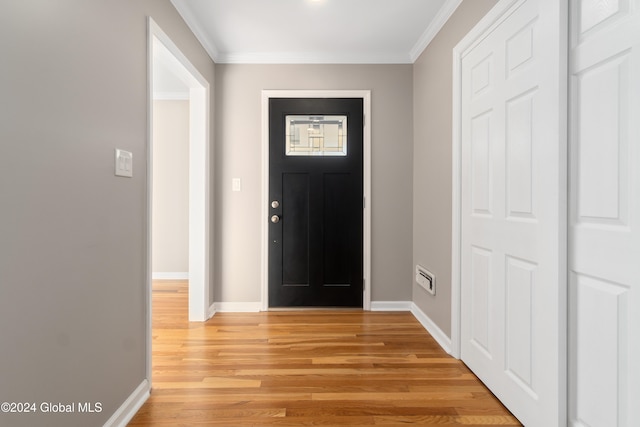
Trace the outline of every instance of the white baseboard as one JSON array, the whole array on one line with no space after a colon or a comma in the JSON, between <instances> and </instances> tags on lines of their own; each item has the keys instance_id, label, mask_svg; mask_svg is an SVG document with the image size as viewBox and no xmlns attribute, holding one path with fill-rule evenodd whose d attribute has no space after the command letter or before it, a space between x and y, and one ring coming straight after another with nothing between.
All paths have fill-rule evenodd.
<instances>
[{"instance_id":1,"label":"white baseboard","mask_svg":"<svg viewBox=\"0 0 640 427\"><path fill-rule=\"evenodd\" d=\"M152 280L189 280L189 272L152 272Z\"/></svg>"},{"instance_id":2,"label":"white baseboard","mask_svg":"<svg viewBox=\"0 0 640 427\"><path fill-rule=\"evenodd\" d=\"M209 319L213 317L215 315L216 311L215 307L215 303L214 302L209 308L207 312L207 319Z\"/></svg>"},{"instance_id":3,"label":"white baseboard","mask_svg":"<svg viewBox=\"0 0 640 427\"><path fill-rule=\"evenodd\" d=\"M371 311L411 311L411 307L412 301L371 301Z\"/></svg>"},{"instance_id":4,"label":"white baseboard","mask_svg":"<svg viewBox=\"0 0 640 427\"><path fill-rule=\"evenodd\" d=\"M150 383L146 378L113 414L104 425L104 427L126 427L129 422L135 415L140 408L150 396Z\"/></svg>"},{"instance_id":5,"label":"white baseboard","mask_svg":"<svg viewBox=\"0 0 640 427\"><path fill-rule=\"evenodd\" d=\"M217 302L213 304L214 312L261 312L262 303L260 302Z\"/></svg>"},{"instance_id":6,"label":"white baseboard","mask_svg":"<svg viewBox=\"0 0 640 427\"><path fill-rule=\"evenodd\" d=\"M408 301L371 301L371 311L410 311L414 316L444 350L449 354L451 354L451 339L418 307L414 302Z\"/></svg>"},{"instance_id":7,"label":"white baseboard","mask_svg":"<svg viewBox=\"0 0 640 427\"><path fill-rule=\"evenodd\" d=\"M415 303L411 303L411 308L410 310L415 317L430 334L438 343L448 354L452 354L452 348L451 339L423 312Z\"/></svg>"}]
</instances>

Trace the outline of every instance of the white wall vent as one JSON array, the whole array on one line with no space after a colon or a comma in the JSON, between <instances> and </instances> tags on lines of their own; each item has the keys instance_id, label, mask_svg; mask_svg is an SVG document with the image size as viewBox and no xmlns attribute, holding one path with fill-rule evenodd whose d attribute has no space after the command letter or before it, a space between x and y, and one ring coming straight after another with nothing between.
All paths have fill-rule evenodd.
<instances>
[{"instance_id":1,"label":"white wall vent","mask_svg":"<svg viewBox=\"0 0 640 427\"><path fill-rule=\"evenodd\" d=\"M429 271L425 268L419 265L416 265L415 278L416 282L428 292L433 295L435 295L436 289L436 284L435 275Z\"/></svg>"}]
</instances>

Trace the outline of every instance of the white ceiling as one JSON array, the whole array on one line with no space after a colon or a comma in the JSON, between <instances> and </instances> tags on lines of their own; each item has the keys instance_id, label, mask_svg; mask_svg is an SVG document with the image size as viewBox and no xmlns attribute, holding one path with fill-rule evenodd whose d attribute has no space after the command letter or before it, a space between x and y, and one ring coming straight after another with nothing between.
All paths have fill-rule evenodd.
<instances>
[{"instance_id":1,"label":"white ceiling","mask_svg":"<svg viewBox=\"0 0 640 427\"><path fill-rule=\"evenodd\" d=\"M220 63L413 63L457 7L462 0L170 0L215 62Z\"/></svg>"}]
</instances>

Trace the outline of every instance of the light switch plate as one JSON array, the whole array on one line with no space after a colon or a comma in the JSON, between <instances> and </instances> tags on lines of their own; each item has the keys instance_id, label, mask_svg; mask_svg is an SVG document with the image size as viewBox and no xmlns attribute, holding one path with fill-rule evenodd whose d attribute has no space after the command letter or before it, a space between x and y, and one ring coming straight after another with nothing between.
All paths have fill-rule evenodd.
<instances>
[{"instance_id":1,"label":"light switch plate","mask_svg":"<svg viewBox=\"0 0 640 427\"><path fill-rule=\"evenodd\" d=\"M239 178L233 178L232 181L232 191L236 192L240 192L241 190L241 179Z\"/></svg>"},{"instance_id":2,"label":"light switch plate","mask_svg":"<svg viewBox=\"0 0 640 427\"><path fill-rule=\"evenodd\" d=\"M132 177L133 175L132 171L133 165L133 156L131 152L119 149L115 149L115 175L123 177Z\"/></svg>"}]
</instances>

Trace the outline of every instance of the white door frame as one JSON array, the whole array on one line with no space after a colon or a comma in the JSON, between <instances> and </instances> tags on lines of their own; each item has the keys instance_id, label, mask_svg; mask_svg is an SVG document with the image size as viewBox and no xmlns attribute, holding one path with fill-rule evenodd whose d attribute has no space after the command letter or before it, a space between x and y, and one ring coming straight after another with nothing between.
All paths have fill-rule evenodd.
<instances>
[{"instance_id":1,"label":"white door frame","mask_svg":"<svg viewBox=\"0 0 640 427\"><path fill-rule=\"evenodd\" d=\"M364 123L363 134L363 191L364 195L363 226L363 277L364 281L363 300L363 310L370 310L371 304L371 282L370 278L371 264L371 125L371 95L369 90L262 90L262 99L262 204L260 220L262 233L261 240L261 304L263 312L268 310L268 232L269 176L269 99L274 98L361 98L363 102Z\"/></svg>"},{"instance_id":2,"label":"white door frame","mask_svg":"<svg viewBox=\"0 0 640 427\"><path fill-rule=\"evenodd\" d=\"M147 303L147 379L151 381L151 320L152 306L151 300L152 284L152 210L153 108L153 70L154 44L159 43L156 48L160 48L168 66L189 88L190 111L189 116L190 147L189 152L189 321L205 321L213 315L213 310L209 303L211 266L210 261L211 248L210 233L210 114L209 110L210 98L210 85L153 19L148 17L148 51L147 55L148 81L147 178L146 189L147 203L146 283Z\"/></svg>"}]
</instances>

